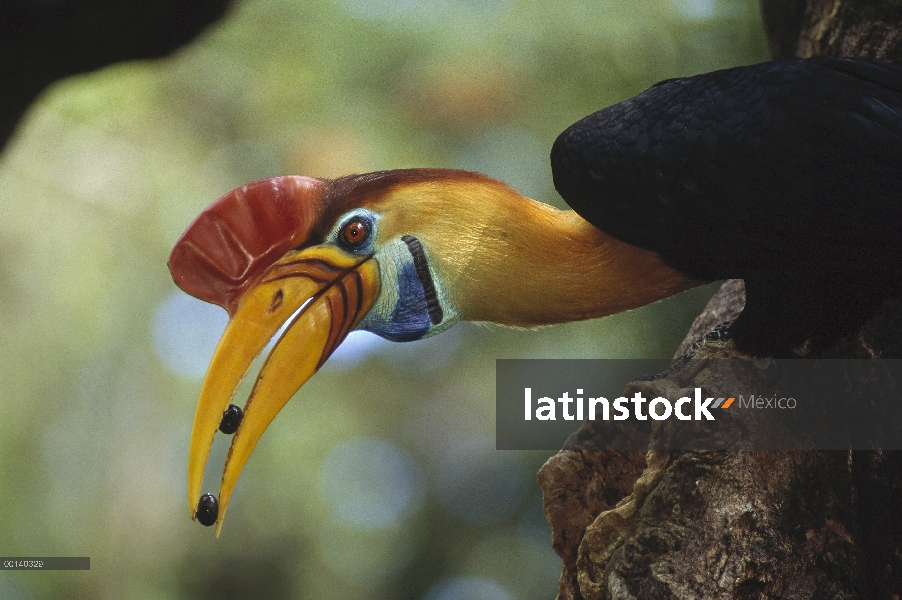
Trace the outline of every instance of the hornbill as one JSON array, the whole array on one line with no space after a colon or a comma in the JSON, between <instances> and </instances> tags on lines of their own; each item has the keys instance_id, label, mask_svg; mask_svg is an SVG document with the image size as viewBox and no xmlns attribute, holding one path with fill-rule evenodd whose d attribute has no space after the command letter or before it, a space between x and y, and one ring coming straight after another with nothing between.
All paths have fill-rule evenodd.
<instances>
[{"instance_id":1,"label":"hornbill","mask_svg":"<svg viewBox=\"0 0 902 600\"><path fill-rule=\"evenodd\" d=\"M821 57L770 62L660 82L639 95L586 117L559 135L551 151L554 185L574 211L562 211L522 196L504 184L477 173L440 169L405 169L328 179L288 176L250 183L225 195L201 213L177 243L168 262L175 282L188 293L226 308L231 318L209 366L196 411L189 455L189 502L191 515L220 528L233 487L253 447L275 415L355 327L395 341L410 341L440 333L461 319L527 327L601 317L648 304L709 281L743 277L748 295L745 308L730 330L737 349L753 355L787 353L805 343L827 346L862 323L886 297L899 296L902 263L902 68L871 60ZM199 493L216 427L252 361L274 339L274 345L254 383L224 469L219 498Z\"/></svg>"}]
</instances>

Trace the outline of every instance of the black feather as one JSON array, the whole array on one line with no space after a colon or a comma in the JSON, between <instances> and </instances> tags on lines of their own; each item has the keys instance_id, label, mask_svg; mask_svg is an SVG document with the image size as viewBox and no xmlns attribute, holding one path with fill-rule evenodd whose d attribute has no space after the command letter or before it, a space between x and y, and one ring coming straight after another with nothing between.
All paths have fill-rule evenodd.
<instances>
[{"instance_id":1,"label":"black feather","mask_svg":"<svg viewBox=\"0 0 902 600\"><path fill-rule=\"evenodd\" d=\"M630 244L656 251L668 264L691 277L707 280L745 278L748 306L733 328L737 345L756 353L783 352L809 339L827 345L857 327L888 296L899 296L902 284L902 68L874 60L818 57L769 62L661 82L635 97L592 114L567 129L556 140L551 155L555 188L577 213L607 233Z\"/></svg>"}]
</instances>

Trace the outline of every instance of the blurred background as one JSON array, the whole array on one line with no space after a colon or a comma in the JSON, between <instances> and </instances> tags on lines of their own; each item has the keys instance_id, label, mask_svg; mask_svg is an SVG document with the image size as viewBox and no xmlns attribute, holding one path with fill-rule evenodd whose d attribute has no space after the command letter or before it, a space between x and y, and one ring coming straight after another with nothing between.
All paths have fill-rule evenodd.
<instances>
[{"instance_id":1,"label":"blurred background","mask_svg":"<svg viewBox=\"0 0 902 600\"><path fill-rule=\"evenodd\" d=\"M548 153L555 136L578 118L640 92L658 80L766 60L766 44L755 0L538 1L532 0L244 0L197 40L168 59L125 63L59 82L41 96L0 158L0 379L0 554L8 556L91 556L90 572L4 572L0 577L0 598L184 599L315 598L502 600L554 598L559 571L534 474L551 453L494 451L494 370L496 358L668 358L714 289L712 285L628 314L531 332L461 324L435 339L398 345L355 332L274 421L242 473L221 538L189 519L186 492L187 448L195 404L208 359L226 322L226 312L183 295L172 283L165 264L174 241L200 210L228 190L252 180L289 173L325 177L390 168L429 166L473 169L504 180L528 196L563 207L551 183ZM227 446L217 440L205 488L215 493Z\"/></svg>"}]
</instances>

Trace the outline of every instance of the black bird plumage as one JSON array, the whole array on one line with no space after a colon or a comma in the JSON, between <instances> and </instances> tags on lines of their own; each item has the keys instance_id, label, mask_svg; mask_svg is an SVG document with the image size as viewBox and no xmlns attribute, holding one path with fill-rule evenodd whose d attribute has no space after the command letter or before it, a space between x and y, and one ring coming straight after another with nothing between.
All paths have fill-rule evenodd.
<instances>
[{"instance_id":1,"label":"black bird plumage","mask_svg":"<svg viewBox=\"0 0 902 600\"><path fill-rule=\"evenodd\" d=\"M554 186L576 212L605 232L625 242L657 252L673 268L701 280L744 278L747 291L746 308L731 330L738 348L756 354L785 354L807 341L826 347L862 324L887 297L899 297L902 285L902 67L867 59L819 57L770 62L660 82L641 94L582 119L558 136L551 153Z\"/></svg>"}]
</instances>

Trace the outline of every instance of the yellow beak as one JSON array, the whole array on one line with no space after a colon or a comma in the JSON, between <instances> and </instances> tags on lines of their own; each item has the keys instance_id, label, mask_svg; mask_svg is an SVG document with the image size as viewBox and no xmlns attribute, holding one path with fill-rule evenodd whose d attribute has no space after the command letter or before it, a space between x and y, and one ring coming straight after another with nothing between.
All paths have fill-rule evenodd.
<instances>
[{"instance_id":1,"label":"yellow beak","mask_svg":"<svg viewBox=\"0 0 902 600\"><path fill-rule=\"evenodd\" d=\"M230 497L239 476L253 449L267 427L286 403L318 369L371 308L381 290L378 265L372 257L352 255L329 243L297 251L290 251L265 271L257 283L242 295L213 356L202 387L195 415L189 451L188 492L191 517L195 519L206 465L215 433L225 411L254 360L284 326L284 330L263 365L244 408L244 416L232 442L224 468L219 493L216 536L220 532Z\"/></svg>"}]
</instances>

